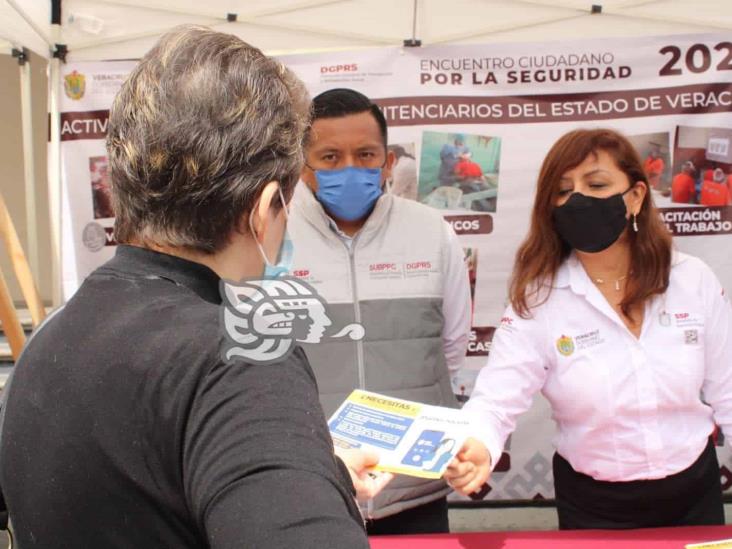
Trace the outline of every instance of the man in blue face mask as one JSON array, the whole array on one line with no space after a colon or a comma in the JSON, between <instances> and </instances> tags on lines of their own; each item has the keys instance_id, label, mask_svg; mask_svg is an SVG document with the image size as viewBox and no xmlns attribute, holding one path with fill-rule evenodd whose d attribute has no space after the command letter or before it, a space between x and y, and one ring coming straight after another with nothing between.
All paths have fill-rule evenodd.
<instances>
[{"instance_id":1,"label":"man in blue face mask","mask_svg":"<svg viewBox=\"0 0 732 549\"><path fill-rule=\"evenodd\" d=\"M334 327L359 322L366 329L363 341L329 340L306 349L317 378L321 402L328 417L354 388L360 388L430 404L456 406L449 376L463 365L470 330L470 298L468 276L456 235L436 210L383 191L395 158L387 149L387 124L379 108L365 96L353 90L335 88L313 99L313 120L306 141L306 161L291 206L288 230L294 243L293 274L312 284L328 303ZM448 531L446 483L398 476L363 509L370 535Z\"/></svg>"}]
</instances>

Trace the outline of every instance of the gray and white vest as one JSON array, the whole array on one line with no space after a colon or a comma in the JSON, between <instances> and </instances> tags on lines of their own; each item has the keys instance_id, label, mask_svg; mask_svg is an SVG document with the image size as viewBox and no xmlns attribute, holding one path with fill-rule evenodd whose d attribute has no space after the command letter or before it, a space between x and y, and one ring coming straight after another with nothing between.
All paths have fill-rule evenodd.
<instances>
[{"instance_id":1,"label":"gray and white vest","mask_svg":"<svg viewBox=\"0 0 732 549\"><path fill-rule=\"evenodd\" d=\"M287 229L294 245L293 274L312 285L327 302L329 316L333 323L325 334L334 334L345 325L356 322L364 325L365 335L362 341L352 341L345 337L304 347L317 379L321 403L328 418L354 389L359 388L428 404L456 407L442 346L443 315L442 310L443 289L448 253L448 226L438 211L418 203L387 194L380 197L372 213L349 247L334 230L332 222L310 190L301 181L295 192ZM381 518L437 499L449 491L444 482L398 476L369 506L367 518Z\"/></svg>"}]
</instances>

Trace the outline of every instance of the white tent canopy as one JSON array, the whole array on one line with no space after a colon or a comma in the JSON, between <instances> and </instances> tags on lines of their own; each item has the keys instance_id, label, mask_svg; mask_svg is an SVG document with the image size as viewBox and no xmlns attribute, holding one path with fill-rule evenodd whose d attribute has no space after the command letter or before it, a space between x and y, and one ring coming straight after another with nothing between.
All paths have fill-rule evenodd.
<instances>
[{"instance_id":1,"label":"white tent canopy","mask_svg":"<svg viewBox=\"0 0 732 549\"><path fill-rule=\"evenodd\" d=\"M238 35L250 43L270 53L397 45L414 35L424 44L508 41L532 41L706 32L732 29L732 6L728 0L445 0L61 0L61 26L56 37L50 22L52 0L0 0L0 45L10 43L26 47L48 58L50 51L46 42L66 44L70 60L127 59L141 57L161 33L179 24L193 23L206 25ZM593 3L601 12L593 14Z\"/></svg>"},{"instance_id":2,"label":"white tent canopy","mask_svg":"<svg viewBox=\"0 0 732 549\"><path fill-rule=\"evenodd\" d=\"M48 56L51 42L50 21L51 3L33 0L18 0L14 1L0 0L0 54L9 54L13 48L19 49L26 48L46 57Z\"/></svg>"}]
</instances>

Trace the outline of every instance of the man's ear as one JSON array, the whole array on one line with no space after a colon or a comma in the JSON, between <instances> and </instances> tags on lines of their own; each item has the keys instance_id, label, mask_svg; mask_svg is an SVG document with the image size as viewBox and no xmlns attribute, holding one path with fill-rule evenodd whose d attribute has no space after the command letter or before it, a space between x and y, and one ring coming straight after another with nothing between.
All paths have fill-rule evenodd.
<instances>
[{"instance_id":1,"label":"man's ear","mask_svg":"<svg viewBox=\"0 0 732 549\"><path fill-rule=\"evenodd\" d=\"M303 166L301 173L300 178L308 187L314 193L316 193L318 189L318 185L316 177L314 171L307 166Z\"/></svg>"},{"instance_id":2,"label":"man's ear","mask_svg":"<svg viewBox=\"0 0 732 549\"><path fill-rule=\"evenodd\" d=\"M382 173L385 180L390 178L392 173L392 169L396 159L396 157L393 151L388 151L386 157L384 168L382 169Z\"/></svg>"},{"instance_id":3,"label":"man's ear","mask_svg":"<svg viewBox=\"0 0 732 549\"><path fill-rule=\"evenodd\" d=\"M251 223L254 233L252 236L261 243L264 235L269 225L271 219L273 218L271 209L275 197L278 193L279 183L275 181L271 181L265 185L256 202L252 212L244 215L251 215Z\"/></svg>"}]
</instances>

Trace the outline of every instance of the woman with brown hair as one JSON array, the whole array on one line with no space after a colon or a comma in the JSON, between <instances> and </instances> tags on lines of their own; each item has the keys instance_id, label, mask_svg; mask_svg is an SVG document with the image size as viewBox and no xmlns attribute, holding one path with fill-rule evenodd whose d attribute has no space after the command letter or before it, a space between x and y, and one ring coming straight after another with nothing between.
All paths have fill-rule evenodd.
<instances>
[{"instance_id":1,"label":"woman with brown hair","mask_svg":"<svg viewBox=\"0 0 732 549\"><path fill-rule=\"evenodd\" d=\"M553 467L560 528L627 528L724 523L718 465L711 437L715 423L732 436L732 309L716 276L701 260L672 250L671 239L652 202L641 161L627 138L609 129L575 130L561 137L548 153L540 172L529 234L519 249L510 286L510 304L494 337L489 359L465 408L476 417L480 438L495 464L519 414L528 409L536 392L541 391L550 404L558 429ZM463 465L474 472L451 482L460 491L473 490L482 467Z\"/></svg>"}]
</instances>

